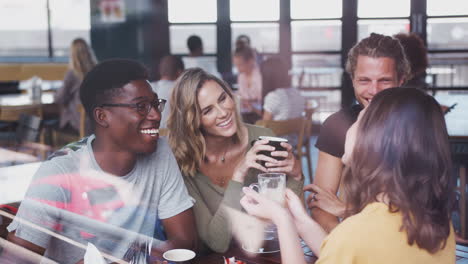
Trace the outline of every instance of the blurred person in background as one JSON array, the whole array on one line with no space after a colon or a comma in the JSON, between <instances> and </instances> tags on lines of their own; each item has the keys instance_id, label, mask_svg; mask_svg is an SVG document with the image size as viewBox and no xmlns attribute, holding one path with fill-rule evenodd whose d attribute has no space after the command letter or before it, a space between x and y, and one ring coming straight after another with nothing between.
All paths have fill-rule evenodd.
<instances>
[{"instance_id":1,"label":"blurred person in background","mask_svg":"<svg viewBox=\"0 0 468 264\"><path fill-rule=\"evenodd\" d=\"M251 44L250 39L247 35L241 34L236 38L235 45L235 49L247 47L252 47L250 46Z\"/></svg>"},{"instance_id":2,"label":"blurred person in background","mask_svg":"<svg viewBox=\"0 0 468 264\"><path fill-rule=\"evenodd\" d=\"M262 120L286 120L301 117L305 107L305 100L298 90L295 88L291 87L291 79L288 73L288 68L279 57L272 57L263 62L261 66L261 71L263 88L262 89L264 95ZM294 146L297 144L297 135L291 135L286 137L291 145Z\"/></svg>"},{"instance_id":3,"label":"blurred person in background","mask_svg":"<svg viewBox=\"0 0 468 264\"><path fill-rule=\"evenodd\" d=\"M404 49L407 58L410 64L411 68L411 72L408 81L405 82L405 86L409 87L418 88L425 90L430 86L425 82L426 71L428 64L427 50L422 39L415 33L405 34L407 33L400 33L393 36L399 40Z\"/></svg>"},{"instance_id":4,"label":"blurred person in background","mask_svg":"<svg viewBox=\"0 0 468 264\"><path fill-rule=\"evenodd\" d=\"M161 78L159 81L153 82L151 83L153 91L158 94L158 97L166 100L166 109L170 109L170 97L175 81L184 70L184 64L180 57L175 56L171 55L166 55L168 56L163 57L159 65L159 71ZM161 121L160 128L167 128L167 120L169 115L169 111L164 112L166 113L162 113L162 117Z\"/></svg>"},{"instance_id":5,"label":"blurred person in background","mask_svg":"<svg viewBox=\"0 0 468 264\"><path fill-rule=\"evenodd\" d=\"M251 46L251 41L249 36L244 34L240 34L236 39L235 44L235 50L238 49L240 49L246 47L252 48L254 52L257 64L260 65L263 61L263 56L254 48L256 47Z\"/></svg>"},{"instance_id":6,"label":"blurred person in background","mask_svg":"<svg viewBox=\"0 0 468 264\"><path fill-rule=\"evenodd\" d=\"M257 111L261 111L262 99L262 78L260 70L256 62L255 53L252 48L244 46L236 49L233 56L233 62L238 72L237 82L238 86L238 91L237 93L240 98L242 116L244 121L253 124L262 117Z\"/></svg>"},{"instance_id":7,"label":"blurred person in background","mask_svg":"<svg viewBox=\"0 0 468 264\"><path fill-rule=\"evenodd\" d=\"M58 90L54 96L54 100L61 108L59 126L60 130L78 135L80 128L80 115L78 109L78 107L81 103L79 96L79 89L85 75L96 65L97 61L93 51L83 38L76 38L72 43L70 47L69 68L64 78L62 87Z\"/></svg>"},{"instance_id":8,"label":"blurred person in background","mask_svg":"<svg viewBox=\"0 0 468 264\"><path fill-rule=\"evenodd\" d=\"M209 73L214 75L219 78L221 77L221 74L217 71L216 58L203 56L204 52L203 44L202 40L199 36L195 35L191 35L187 40L187 46L189 50L189 56L185 56L182 58L186 69L193 68L201 68Z\"/></svg>"},{"instance_id":9,"label":"blurred person in background","mask_svg":"<svg viewBox=\"0 0 468 264\"><path fill-rule=\"evenodd\" d=\"M427 49L421 37L415 33L400 33L393 36L398 39L403 47L408 60L411 66L411 73L408 81L405 82L404 86L409 87L418 88L429 92L430 84L427 83L425 79L426 75L426 70L429 64L428 62ZM450 107L445 105L441 105L441 108L444 113L448 113L454 106Z\"/></svg>"}]
</instances>

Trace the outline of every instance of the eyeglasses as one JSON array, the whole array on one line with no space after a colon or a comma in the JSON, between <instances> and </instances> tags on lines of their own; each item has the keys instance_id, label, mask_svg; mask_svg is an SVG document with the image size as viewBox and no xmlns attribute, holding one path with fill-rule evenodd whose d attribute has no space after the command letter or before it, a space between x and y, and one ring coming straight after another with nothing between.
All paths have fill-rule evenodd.
<instances>
[{"instance_id":1,"label":"eyeglasses","mask_svg":"<svg viewBox=\"0 0 468 264\"><path fill-rule=\"evenodd\" d=\"M150 111L153 106L159 113L163 112L165 106L166 100L164 99L158 99L151 102L149 101L145 101L133 104L101 104L100 107L128 107L135 108L138 113L143 116L146 116Z\"/></svg>"}]
</instances>

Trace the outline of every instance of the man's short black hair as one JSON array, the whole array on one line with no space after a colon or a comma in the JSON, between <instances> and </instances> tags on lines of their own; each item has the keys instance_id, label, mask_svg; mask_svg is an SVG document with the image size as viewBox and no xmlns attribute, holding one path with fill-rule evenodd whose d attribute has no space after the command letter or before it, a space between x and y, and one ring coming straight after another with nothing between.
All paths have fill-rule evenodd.
<instances>
[{"instance_id":1,"label":"man's short black hair","mask_svg":"<svg viewBox=\"0 0 468 264\"><path fill-rule=\"evenodd\" d=\"M181 58L177 56L171 55L166 55L166 56L162 58L160 63L159 66L159 72L162 78L163 77L171 79L169 80L173 80L177 79L178 75L185 69L184 64Z\"/></svg>"},{"instance_id":2,"label":"man's short black hair","mask_svg":"<svg viewBox=\"0 0 468 264\"><path fill-rule=\"evenodd\" d=\"M187 40L187 44L188 48L191 53L195 52L200 49L202 49L202 41L200 37L196 35L191 35Z\"/></svg>"},{"instance_id":3,"label":"man's short black hair","mask_svg":"<svg viewBox=\"0 0 468 264\"><path fill-rule=\"evenodd\" d=\"M87 114L94 124L93 112L94 108L104 103L110 102L116 96L120 94L121 88L132 81L144 79L144 80L148 79L148 73L146 67L140 63L136 61L128 59L110 59L97 64L91 71L87 73L80 87L80 99Z\"/></svg>"}]
</instances>

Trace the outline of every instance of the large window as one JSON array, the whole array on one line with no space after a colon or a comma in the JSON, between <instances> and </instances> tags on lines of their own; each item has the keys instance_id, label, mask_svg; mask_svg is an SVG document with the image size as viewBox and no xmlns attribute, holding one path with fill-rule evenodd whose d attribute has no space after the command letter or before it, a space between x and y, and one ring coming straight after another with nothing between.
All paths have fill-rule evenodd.
<instances>
[{"instance_id":1,"label":"large window","mask_svg":"<svg viewBox=\"0 0 468 264\"><path fill-rule=\"evenodd\" d=\"M0 0L0 57L56 57L67 56L70 43L75 38L79 37L83 38L89 42L90 20L90 11L89 0ZM49 29L51 32L51 42L48 37ZM48 19L50 19L50 29L48 25ZM49 51L49 46L51 49L51 54Z\"/></svg>"},{"instance_id":2,"label":"large window","mask_svg":"<svg viewBox=\"0 0 468 264\"><path fill-rule=\"evenodd\" d=\"M232 47L236 47L234 42L239 35L245 35L249 36L252 45L255 49L261 53L279 53L279 23L231 23L232 39Z\"/></svg>"},{"instance_id":3,"label":"large window","mask_svg":"<svg viewBox=\"0 0 468 264\"><path fill-rule=\"evenodd\" d=\"M409 18L410 14L410 0L395 0L391 1L383 0L358 0L358 8L357 13L359 18L357 23L358 35L358 41L369 36L372 33L377 33L387 35L392 35L400 33L408 33L410 30L410 22Z\"/></svg>"},{"instance_id":4,"label":"large window","mask_svg":"<svg viewBox=\"0 0 468 264\"><path fill-rule=\"evenodd\" d=\"M249 0L230 0L230 20L234 23L231 23L231 43L234 50L235 45L235 41L239 35L245 35L249 37L251 41L251 46L261 53L279 53L279 38L280 34L279 29L279 10L280 6L279 0L257 0L253 1Z\"/></svg>"},{"instance_id":5,"label":"large window","mask_svg":"<svg viewBox=\"0 0 468 264\"><path fill-rule=\"evenodd\" d=\"M377 18L400 17L409 17L410 13L410 0L394 0L390 1L386 0L358 0L358 8L357 13L359 18Z\"/></svg>"},{"instance_id":6,"label":"large window","mask_svg":"<svg viewBox=\"0 0 468 264\"><path fill-rule=\"evenodd\" d=\"M446 0L442 1L432 0L427 0L427 11L428 15L427 24L427 42L430 55L430 67L428 71L427 80L431 83L433 87L441 87L445 88L452 87L468 87L468 6L465 1L455 0Z\"/></svg>"},{"instance_id":7,"label":"large window","mask_svg":"<svg viewBox=\"0 0 468 264\"><path fill-rule=\"evenodd\" d=\"M230 0L230 17L231 21L275 21L279 20L279 0Z\"/></svg>"},{"instance_id":8,"label":"large window","mask_svg":"<svg viewBox=\"0 0 468 264\"><path fill-rule=\"evenodd\" d=\"M191 0L168 0L168 14L170 25L169 29L170 37L170 51L174 54L188 54L187 39L192 35L197 35L202 39L203 45L203 51L205 54L212 55L216 54L217 50L216 32L217 10L217 0L199 0L195 1Z\"/></svg>"},{"instance_id":9,"label":"large window","mask_svg":"<svg viewBox=\"0 0 468 264\"><path fill-rule=\"evenodd\" d=\"M312 102L316 108L315 121L322 122L332 113L338 110L341 102L338 89L341 85L342 67L341 67L342 17L342 0L317 0L313 1L303 0L291 0L291 39L292 67L291 71L293 86L300 87L303 91L303 95L308 98L308 102Z\"/></svg>"},{"instance_id":10,"label":"large window","mask_svg":"<svg viewBox=\"0 0 468 264\"><path fill-rule=\"evenodd\" d=\"M341 36L341 30L342 24L341 19L342 1L329 1L325 0L315 1L291 0L291 40L292 64L293 84L305 88L323 88L340 87L341 72L342 72L340 64ZM316 10L311 12L304 12L304 10Z\"/></svg>"}]
</instances>

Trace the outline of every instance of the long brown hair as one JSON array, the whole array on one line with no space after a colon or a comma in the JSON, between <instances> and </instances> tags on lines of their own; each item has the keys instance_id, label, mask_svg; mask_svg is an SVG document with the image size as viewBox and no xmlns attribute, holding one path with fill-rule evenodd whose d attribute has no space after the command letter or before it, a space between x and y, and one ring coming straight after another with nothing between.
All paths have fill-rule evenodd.
<instances>
[{"instance_id":1,"label":"long brown hair","mask_svg":"<svg viewBox=\"0 0 468 264\"><path fill-rule=\"evenodd\" d=\"M87 44L85 40L81 38L73 39L70 49L70 67L77 76L81 79L85 78L84 77L97 63L94 53L90 46Z\"/></svg>"},{"instance_id":2,"label":"long brown hair","mask_svg":"<svg viewBox=\"0 0 468 264\"><path fill-rule=\"evenodd\" d=\"M358 213L367 205L376 201L379 194L387 198L390 212L400 212L402 216L402 230L406 231L409 245L415 243L432 254L445 246L446 240L449 235L451 223L450 212L454 197L454 188L450 179L452 164L445 121L440 106L432 97L417 89L409 88L389 88L377 94L362 117L359 125L355 144L348 167L344 170L343 186L347 203L347 214L352 215Z\"/></svg>"},{"instance_id":3,"label":"long brown hair","mask_svg":"<svg viewBox=\"0 0 468 264\"><path fill-rule=\"evenodd\" d=\"M223 81L199 68L192 68L185 71L177 80L171 95L171 107L167 125L169 130L169 143L173 151L180 168L183 174L189 176L194 176L205 156L206 147L203 133L201 129L201 110L197 98L200 88L208 81L216 81L232 100L236 100L229 86ZM237 131L233 137L234 142L239 142L243 136L242 131L243 126L240 115L236 106L234 116L237 127Z\"/></svg>"}]
</instances>

